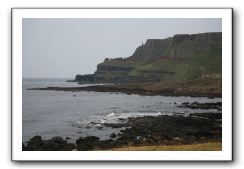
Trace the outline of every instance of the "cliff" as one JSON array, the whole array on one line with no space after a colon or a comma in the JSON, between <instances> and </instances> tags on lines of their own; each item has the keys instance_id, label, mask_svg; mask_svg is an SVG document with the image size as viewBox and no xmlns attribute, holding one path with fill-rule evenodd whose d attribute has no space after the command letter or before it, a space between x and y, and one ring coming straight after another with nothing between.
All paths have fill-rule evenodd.
<instances>
[{"instance_id":1,"label":"cliff","mask_svg":"<svg viewBox=\"0 0 244 169\"><path fill-rule=\"evenodd\" d=\"M132 55L126 58L121 58L111 59L107 58L101 63L97 65L97 69L95 73L90 75L76 75L75 80L81 83L132 83L149 82L189 80L197 79L208 76L220 76L222 73L222 32L218 33L212 33L190 34L192 35L184 34L176 35L172 37L164 39L148 39L145 44L138 47Z\"/></svg>"}]
</instances>

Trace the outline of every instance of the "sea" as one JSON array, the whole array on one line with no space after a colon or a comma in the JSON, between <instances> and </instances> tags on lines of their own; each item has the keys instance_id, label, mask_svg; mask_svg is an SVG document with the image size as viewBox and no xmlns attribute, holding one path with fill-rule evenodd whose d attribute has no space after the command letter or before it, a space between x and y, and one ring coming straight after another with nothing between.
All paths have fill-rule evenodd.
<instances>
[{"instance_id":1,"label":"sea","mask_svg":"<svg viewBox=\"0 0 244 169\"><path fill-rule=\"evenodd\" d=\"M129 117L150 116L181 114L185 116L189 115L190 113L219 112L216 110L202 110L176 107L183 102L197 102L201 103L214 102L221 102L222 98L192 97L187 97L183 96L179 97L163 96L151 96L129 95L121 93L82 91L78 92L61 91L27 90L28 88L47 87L75 87L88 86L93 84L79 84L75 82L66 82L67 79L23 79L22 84L22 105L22 138L24 143L34 136L39 135L44 139L49 139L55 136L60 136L64 138L69 138L68 142L73 142L80 137L93 136L101 137L99 139L108 139L111 133L117 133L122 129L120 128L115 129L108 127L104 127L102 123L117 123Z\"/></svg>"}]
</instances>

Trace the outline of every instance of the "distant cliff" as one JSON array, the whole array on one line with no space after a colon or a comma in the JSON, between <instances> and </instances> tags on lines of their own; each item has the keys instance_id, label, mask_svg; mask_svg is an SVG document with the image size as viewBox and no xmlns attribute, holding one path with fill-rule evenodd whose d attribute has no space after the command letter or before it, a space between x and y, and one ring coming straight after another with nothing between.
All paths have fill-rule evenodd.
<instances>
[{"instance_id":1,"label":"distant cliff","mask_svg":"<svg viewBox=\"0 0 244 169\"><path fill-rule=\"evenodd\" d=\"M97 65L97 69L94 74L86 75L76 75L75 80L81 83L130 83L151 82L155 82L173 80L179 81L182 80L189 80L196 79L208 76L216 77L217 76L221 76L222 72L222 32L218 33L206 33L187 35L189 34L184 34L176 35L172 37L164 39L148 39L145 44L138 47L135 51L132 56L125 58L121 58L111 59L107 58L101 63Z\"/></svg>"}]
</instances>

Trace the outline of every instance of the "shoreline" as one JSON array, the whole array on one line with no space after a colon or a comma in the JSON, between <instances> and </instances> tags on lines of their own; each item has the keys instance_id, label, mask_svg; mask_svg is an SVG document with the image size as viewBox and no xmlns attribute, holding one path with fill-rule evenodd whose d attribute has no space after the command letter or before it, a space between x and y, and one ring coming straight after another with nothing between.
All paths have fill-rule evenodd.
<instances>
[{"instance_id":1,"label":"shoreline","mask_svg":"<svg viewBox=\"0 0 244 169\"><path fill-rule=\"evenodd\" d=\"M182 96L199 97L220 98L222 97L222 92L221 90L211 86L205 86L201 87L191 86L186 87L182 86L183 87L167 86L161 86L157 84L153 86L151 85L138 85L129 84L125 85L96 85L81 87L60 87L30 88L26 90L41 90L62 91L77 92L84 91L103 92L120 93L124 93L129 95L134 94L140 95L143 96Z\"/></svg>"},{"instance_id":2,"label":"shoreline","mask_svg":"<svg viewBox=\"0 0 244 169\"><path fill-rule=\"evenodd\" d=\"M127 122L123 123L108 123L102 124L106 127L117 128L127 127L116 134L112 133L109 140L102 140L95 136L81 137L76 140L75 144L69 143L61 137L54 137L48 140L42 140L41 136L35 136L28 141L27 144L22 144L23 151L81 151L104 150L108 150L125 147L160 146L192 145L213 142L222 142L222 113L191 113L189 116L185 117L181 115L170 116L166 115L153 116L133 117L128 118Z\"/></svg>"}]
</instances>

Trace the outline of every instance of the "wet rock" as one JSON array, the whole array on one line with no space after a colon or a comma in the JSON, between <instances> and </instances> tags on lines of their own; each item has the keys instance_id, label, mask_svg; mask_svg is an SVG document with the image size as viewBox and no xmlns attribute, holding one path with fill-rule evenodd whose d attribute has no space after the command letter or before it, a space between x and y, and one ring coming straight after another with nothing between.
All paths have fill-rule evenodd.
<instances>
[{"instance_id":1,"label":"wet rock","mask_svg":"<svg viewBox=\"0 0 244 169\"><path fill-rule=\"evenodd\" d=\"M110 139L108 140L101 140L98 144L98 148L96 149L110 149L116 147L120 146L119 145L117 141Z\"/></svg>"},{"instance_id":2,"label":"wet rock","mask_svg":"<svg viewBox=\"0 0 244 169\"><path fill-rule=\"evenodd\" d=\"M110 138L116 138L116 134L114 133L113 132L110 136Z\"/></svg>"},{"instance_id":3,"label":"wet rock","mask_svg":"<svg viewBox=\"0 0 244 169\"><path fill-rule=\"evenodd\" d=\"M215 109L219 111L221 111L222 107L222 102L210 103L201 103L195 102L191 103L189 102L185 102L178 106L179 107L183 107L193 109Z\"/></svg>"},{"instance_id":4,"label":"wet rock","mask_svg":"<svg viewBox=\"0 0 244 169\"><path fill-rule=\"evenodd\" d=\"M61 137L54 137L50 140L46 140L45 143L45 149L49 151L69 151L73 150L75 146L74 145L74 144L69 143Z\"/></svg>"},{"instance_id":5,"label":"wet rock","mask_svg":"<svg viewBox=\"0 0 244 169\"><path fill-rule=\"evenodd\" d=\"M118 128L126 127L130 126L126 123L105 123L103 124L105 127Z\"/></svg>"},{"instance_id":6,"label":"wet rock","mask_svg":"<svg viewBox=\"0 0 244 169\"><path fill-rule=\"evenodd\" d=\"M119 118L119 121L124 122L127 120L124 118Z\"/></svg>"},{"instance_id":7,"label":"wet rock","mask_svg":"<svg viewBox=\"0 0 244 169\"><path fill-rule=\"evenodd\" d=\"M22 143L22 149L25 151L56 151L61 150L61 151L78 149L76 150L81 151L85 151L105 149L109 149L117 147L133 145L154 145L163 144L167 145L178 144L189 144L201 142L212 141L222 141L222 113L190 113L188 117L180 116L174 116L164 115L154 116L134 117L128 118L126 123L120 123L116 124L104 123L105 127L113 127L118 128L122 127L127 126L126 128L122 128L118 134L112 133L109 140L100 140L97 136L81 137L76 140L76 147L74 144L70 144L65 140L60 137L55 137L49 140L42 140L41 136L36 136L32 138L28 141L26 145Z\"/></svg>"},{"instance_id":8,"label":"wet rock","mask_svg":"<svg viewBox=\"0 0 244 169\"><path fill-rule=\"evenodd\" d=\"M93 150L98 146L99 142L99 139L101 139L95 136L88 136L90 137L81 138L80 136L80 138L76 140L77 149L80 151L84 151Z\"/></svg>"},{"instance_id":9,"label":"wet rock","mask_svg":"<svg viewBox=\"0 0 244 169\"><path fill-rule=\"evenodd\" d=\"M62 143L60 144L67 143L67 141L66 141L61 137L58 136L51 138L50 142L51 141L57 143Z\"/></svg>"},{"instance_id":10,"label":"wet rock","mask_svg":"<svg viewBox=\"0 0 244 169\"><path fill-rule=\"evenodd\" d=\"M188 116L193 117L200 117L208 119L215 120L217 121L222 119L222 113L192 113Z\"/></svg>"},{"instance_id":11,"label":"wet rock","mask_svg":"<svg viewBox=\"0 0 244 169\"><path fill-rule=\"evenodd\" d=\"M221 138L221 133L222 129L221 126L215 124L222 124L218 119L222 117L220 113L212 113L208 114L202 113L195 113L201 116L210 117L210 119L201 119L193 118L191 114L189 117L179 116L176 117L174 116L161 115L156 117L145 117L129 118L127 123L130 127L120 132L116 141L120 140L119 141L124 144L128 144L130 142L139 143L140 144L147 143L156 144L163 143L167 144L172 143L172 144L185 143L191 143L202 140L201 137L207 138L208 140Z\"/></svg>"},{"instance_id":12,"label":"wet rock","mask_svg":"<svg viewBox=\"0 0 244 169\"><path fill-rule=\"evenodd\" d=\"M41 137L42 136L35 136L33 137L29 140L24 148L22 147L23 151L25 148L25 150L30 151L39 151L37 150L41 151L42 147L43 147L44 143Z\"/></svg>"},{"instance_id":13,"label":"wet rock","mask_svg":"<svg viewBox=\"0 0 244 169\"><path fill-rule=\"evenodd\" d=\"M66 143L68 142L61 137L53 137L52 139L48 140L42 140L41 136L35 136L28 141L26 146L22 148L25 151L70 151L74 149L75 147L75 145L71 143Z\"/></svg>"}]
</instances>

